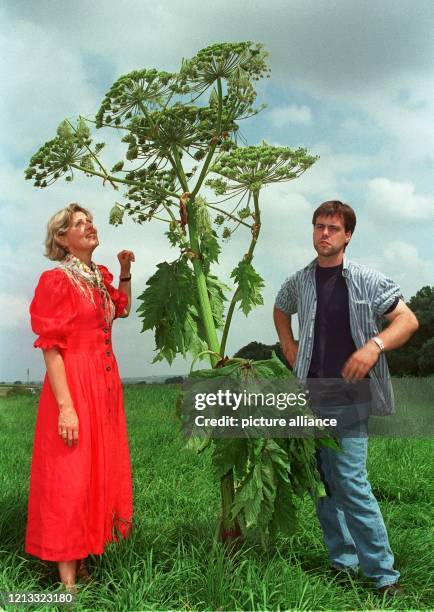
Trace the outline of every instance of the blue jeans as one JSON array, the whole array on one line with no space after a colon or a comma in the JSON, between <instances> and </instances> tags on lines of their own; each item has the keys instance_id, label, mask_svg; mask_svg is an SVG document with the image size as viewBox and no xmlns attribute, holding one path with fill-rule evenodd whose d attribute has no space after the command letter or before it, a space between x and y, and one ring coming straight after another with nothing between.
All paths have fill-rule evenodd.
<instances>
[{"instance_id":1,"label":"blue jeans","mask_svg":"<svg viewBox=\"0 0 434 612\"><path fill-rule=\"evenodd\" d=\"M378 503L373 493L367 476L366 463L368 445L367 428L369 405L366 405L366 419L360 423L365 430L365 436L339 438L342 451L336 451L326 448L320 448L318 462L329 496L319 499L317 506L317 513L321 526L331 565L338 569L356 570L359 564L365 576L374 580L376 588L392 584L398 581L400 574L393 568L394 558L389 543L386 529ZM328 413L333 413L334 409L327 409Z\"/></svg>"}]
</instances>

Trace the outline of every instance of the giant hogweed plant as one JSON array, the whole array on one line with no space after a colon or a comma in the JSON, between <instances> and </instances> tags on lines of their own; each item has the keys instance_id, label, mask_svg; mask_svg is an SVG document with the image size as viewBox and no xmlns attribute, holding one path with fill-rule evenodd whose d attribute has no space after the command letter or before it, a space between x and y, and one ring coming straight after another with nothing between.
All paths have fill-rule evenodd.
<instances>
[{"instance_id":1,"label":"giant hogweed plant","mask_svg":"<svg viewBox=\"0 0 434 612\"><path fill-rule=\"evenodd\" d=\"M237 307L246 315L262 302L261 291L265 283L251 264L261 228L260 195L267 185L296 179L317 160L306 149L271 146L264 142L257 146L239 146L239 122L256 114L262 108L255 108L255 81L269 74L266 60L267 54L261 44L242 42L214 44L198 52L196 56L183 62L178 73L147 69L134 71L119 78L108 91L94 119L79 117L76 123L66 120L61 123L54 138L43 145L31 159L25 177L42 189L62 178L71 182L77 172L102 179L102 183L124 191L122 202L116 202L110 212L110 224L119 225L127 214L137 223L160 222L166 227L165 235L178 254L172 262L160 262L140 298L139 315L143 323L142 331L153 329L155 333L156 361L164 359L171 363L176 355L211 358L211 369L197 371L192 376L255 378L289 377L289 372L277 358L257 363L226 357L226 344L234 312ZM296 526L295 497L322 488L315 464L315 441L311 439L207 439L191 441L199 453L211 448L215 472L221 483L222 510L220 534L222 540L231 541L247 530L259 527L264 536L279 530L292 534ZM232 272L232 297L227 297L228 289L212 271L217 267L222 246L236 230L244 230L247 237L246 251ZM104 143L93 141L90 127L116 130L126 147L125 158L109 169L103 161ZM205 186L216 195L212 202L202 194Z\"/></svg>"}]
</instances>

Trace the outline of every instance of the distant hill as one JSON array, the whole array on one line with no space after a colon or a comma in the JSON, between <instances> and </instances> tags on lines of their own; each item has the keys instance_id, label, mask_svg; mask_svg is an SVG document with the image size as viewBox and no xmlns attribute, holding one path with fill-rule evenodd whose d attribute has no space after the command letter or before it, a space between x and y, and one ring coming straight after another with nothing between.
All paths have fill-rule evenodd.
<instances>
[{"instance_id":1,"label":"distant hill","mask_svg":"<svg viewBox=\"0 0 434 612\"><path fill-rule=\"evenodd\" d=\"M168 378L172 378L175 376L179 376L184 377L187 375L174 375L167 374L163 375L159 375L138 377L122 377L122 383L127 384L137 384L141 383L152 384L165 384Z\"/></svg>"},{"instance_id":2,"label":"distant hill","mask_svg":"<svg viewBox=\"0 0 434 612\"><path fill-rule=\"evenodd\" d=\"M267 345L257 341L253 341L240 349L234 356L235 357L254 360L256 361L261 360L270 359L273 351L275 352L277 357L288 367L290 367L284 357L280 347L280 343L278 342L272 345Z\"/></svg>"}]
</instances>

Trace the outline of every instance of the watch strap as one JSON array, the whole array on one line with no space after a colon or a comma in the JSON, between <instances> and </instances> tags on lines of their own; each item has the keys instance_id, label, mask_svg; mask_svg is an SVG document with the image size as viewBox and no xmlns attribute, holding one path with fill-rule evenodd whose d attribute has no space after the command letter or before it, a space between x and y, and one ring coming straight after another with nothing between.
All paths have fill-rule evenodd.
<instances>
[{"instance_id":1,"label":"watch strap","mask_svg":"<svg viewBox=\"0 0 434 612\"><path fill-rule=\"evenodd\" d=\"M379 353L384 352L385 348L383 341L378 337L377 336L372 338L371 337L371 341L375 343L379 349L380 351L381 352Z\"/></svg>"}]
</instances>

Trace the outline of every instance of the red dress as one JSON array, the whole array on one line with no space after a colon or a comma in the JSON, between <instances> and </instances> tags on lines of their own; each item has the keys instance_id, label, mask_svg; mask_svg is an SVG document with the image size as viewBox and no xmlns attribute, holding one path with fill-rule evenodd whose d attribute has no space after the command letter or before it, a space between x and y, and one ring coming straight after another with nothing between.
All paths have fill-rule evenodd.
<instances>
[{"instance_id":1,"label":"red dress","mask_svg":"<svg viewBox=\"0 0 434 612\"><path fill-rule=\"evenodd\" d=\"M84 558L89 554L102 554L106 542L116 540L118 534L127 537L131 527L132 513L132 495L130 461L121 383L111 344L111 324L104 319L104 302L98 289L92 289L95 304L73 285L63 270L53 269L41 275L30 310L33 331L39 336L34 345L43 349L57 347L63 356L68 384L79 422L79 439L76 447L68 447L58 433L59 410L47 376L44 381L37 416L31 473L27 529L25 551L44 560L65 561ZM122 313L127 303L127 296L110 285L114 278L104 266L98 266L114 306L115 317Z\"/></svg>"}]
</instances>

